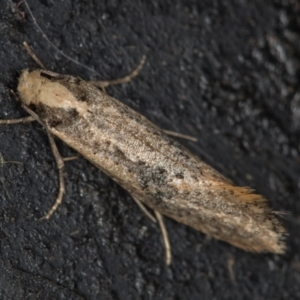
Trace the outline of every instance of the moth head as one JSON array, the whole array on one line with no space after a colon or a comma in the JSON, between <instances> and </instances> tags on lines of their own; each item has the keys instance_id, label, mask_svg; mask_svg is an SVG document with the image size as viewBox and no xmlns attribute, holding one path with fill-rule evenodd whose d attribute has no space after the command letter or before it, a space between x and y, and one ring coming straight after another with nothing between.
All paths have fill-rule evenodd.
<instances>
[{"instance_id":1,"label":"moth head","mask_svg":"<svg viewBox=\"0 0 300 300\"><path fill-rule=\"evenodd\" d=\"M54 73L49 71L41 70L35 70L30 72L26 69L22 73L20 77L18 86L18 90L21 100L26 106L30 106L32 104L36 106L41 105L45 105L51 108L58 108L68 110L76 110L80 115L85 114L88 110L88 105L84 102L78 101L74 95L67 87L62 84L63 79L65 76Z\"/></svg>"}]
</instances>

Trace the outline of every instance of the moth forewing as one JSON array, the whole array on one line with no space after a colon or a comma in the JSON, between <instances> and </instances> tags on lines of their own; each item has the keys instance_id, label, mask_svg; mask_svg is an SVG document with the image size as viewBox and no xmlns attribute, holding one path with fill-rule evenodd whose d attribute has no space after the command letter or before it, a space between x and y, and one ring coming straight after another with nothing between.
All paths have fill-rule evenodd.
<instances>
[{"instance_id":1,"label":"moth forewing","mask_svg":"<svg viewBox=\"0 0 300 300\"><path fill-rule=\"evenodd\" d=\"M18 90L22 102L36 113L52 134L59 138L86 158L123 187L138 201L158 212L212 236L248 251L283 253L285 249L283 238L285 231L265 199L248 188L234 186L215 170L206 164L144 117L127 106L104 93L91 84L79 78L61 75L43 70L30 71L24 70L20 78Z\"/></svg>"}]
</instances>

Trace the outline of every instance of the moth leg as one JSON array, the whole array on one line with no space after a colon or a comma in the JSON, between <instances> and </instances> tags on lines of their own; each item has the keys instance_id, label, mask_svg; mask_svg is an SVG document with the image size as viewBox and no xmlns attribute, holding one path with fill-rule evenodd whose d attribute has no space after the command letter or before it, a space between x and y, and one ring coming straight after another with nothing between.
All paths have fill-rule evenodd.
<instances>
[{"instance_id":1,"label":"moth leg","mask_svg":"<svg viewBox=\"0 0 300 300\"><path fill-rule=\"evenodd\" d=\"M139 207L145 214L148 217L154 222L156 223L156 219L155 218L148 210L142 202L135 197L136 196L131 195L133 199Z\"/></svg>"},{"instance_id":2,"label":"moth leg","mask_svg":"<svg viewBox=\"0 0 300 300\"><path fill-rule=\"evenodd\" d=\"M162 128L162 131L168 135L177 137L193 141L193 142L197 142L198 141L197 138L187 135L172 131L167 130L163 130Z\"/></svg>"},{"instance_id":3,"label":"moth leg","mask_svg":"<svg viewBox=\"0 0 300 300\"><path fill-rule=\"evenodd\" d=\"M79 158L79 156L73 155L75 156L64 157L62 158L64 162L75 160Z\"/></svg>"},{"instance_id":4,"label":"moth leg","mask_svg":"<svg viewBox=\"0 0 300 300\"><path fill-rule=\"evenodd\" d=\"M56 163L58 169L59 177L59 192L56 200L48 212L42 219L49 219L51 216L62 202L63 196L65 192L65 187L63 171L64 165L64 161L59 152L57 148L56 144L52 135L47 127L45 127L47 132L50 144Z\"/></svg>"},{"instance_id":5,"label":"moth leg","mask_svg":"<svg viewBox=\"0 0 300 300\"><path fill-rule=\"evenodd\" d=\"M63 196L65 192L65 186L63 172L64 165L64 161L59 152L53 137L47 125L42 122L36 113L32 111L28 106L22 105L23 108L30 114L32 118L42 124L46 130L49 140L50 144L56 163L58 169L59 177L59 190L57 198L55 202L50 209L46 215L42 218L40 219L49 219L51 216L62 202Z\"/></svg>"},{"instance_id":6,"label":"moth leg","mask_svg":"<svg viewBox=\"0 0 300 300\"><path fill-rule=\"evenodd\" d=\"M152 215L141 201L135 197L136 196L131 195L133 199L139 207L152 221L156 223L156 220L158 222L162 235L165 248L166 256L166 264L169 265L171 264L172 257L171 256L171 248L169 240L168 235L163 219L162 215L157 211L155 209L154 211L156 219L155 219L153 215Z\"/></svg>"},{"instance_id":7,"label":"moth leg","mask_svg":"<svg viewBox=\"0 0 300 300\"><path fill-rule=\"evenodd\" d=\"M146 60L146 56L144 55L143 55L141 60L137 67L133 70L127 75L121 78L116 79L112 80L102 81L90 81L88 82L99 88L103 91L105 92L105 88L109 86L114 85L123 84L128 82L138 75L142 68Z\"/></svg>"},{"instance_id":8,"label":"moth leg","mask_svg":"<svg viewBox=\"0 0 300 300\"><path fill-rule=\"evenodd\" d=\"M160 227L162 233L164 245L165 246L166 260L166 265L170 265L171 263L172 258L171 253L171 248L169 240L168 235L163 219L162 215L158 212L159 211L154 210L155 214L156 217Z\"/></svg>"},{"instance_id":9,"label":"moth leg","mask_svg":"<svg viewBox=\"0 0 300 300\"><path fill-rule=\"evenodd\" d=\"M35 119L35 118L31 116L27 116L29 117L25 117L17 119L1 120L0 121L0 125L6 125L22 123L28 123L36 120Z\"/></svg>"}]
</instances>

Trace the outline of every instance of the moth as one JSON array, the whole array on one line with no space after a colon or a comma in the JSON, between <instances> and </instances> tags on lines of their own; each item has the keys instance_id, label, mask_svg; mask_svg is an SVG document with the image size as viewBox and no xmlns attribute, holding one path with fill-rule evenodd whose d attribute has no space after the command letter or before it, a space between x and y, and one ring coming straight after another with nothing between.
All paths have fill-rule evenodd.
<instances>
[{"instance_id":1,"label":"moth","mask_svg":"<svg viewBox=\"0 0 300 300\"><path fill-rule=\"evenodd\" d=\"M44 125L49 135L51 144L60 172L60 188L59 195L54 205L45 217L49 218L61 202L64 191L63 174L62 176L63 160L58 153L52 135L60 139L87 159L125 189L151 219L156 220L148 210L149 208L153 210L161 228L165 242L168 265L171 261L170 246L161 215L164 215L213 237L245 250L255 252L271 252L281 254L285 252L284 234L285 230L270 207L266 199L249 188L236 186L147 119L140 114L98 88L106 86L95 82L89 83L80 78L56 73L41 69L32 71L24 70L20 77L18 87L18 98L24 108L31 115L22 121L37 121ZM10 123L17 123L15 119ZM137 75L137 69L133 77Z\"/></svg>"}]
</instances>

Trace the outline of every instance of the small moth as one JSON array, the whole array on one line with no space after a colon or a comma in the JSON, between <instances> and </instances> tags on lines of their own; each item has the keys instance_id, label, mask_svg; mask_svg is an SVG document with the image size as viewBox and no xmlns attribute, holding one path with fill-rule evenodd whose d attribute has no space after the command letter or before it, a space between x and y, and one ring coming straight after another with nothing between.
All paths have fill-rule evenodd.
<instances>
[{"instance_id":1,"label":"small moth","mask_svg":"<svg viewBox=\"0 0 300 300\"><path fill-rule=\"evenodd\" d=\"M265 198L255 193L249 187L237 187L211 167L205 163L143 116L119 101L106 94L103 89L109 85L127 82L137 75L143 65L143 61L129 76L109 82L87 82L77 77L62 75L46 70L40 69L32 71L24 70L19 79L17 98L30 116L19 120L1 120L0 124L11 124L35 121L40 122L46 129L59 171L60 188L57 200L44 218L49 218L61 203L64 192L63 166L64 162L57 149L52 135L60 139L78 152L129 192L141 209L153 220L157 220L162 232L166 250L166 261L168 265L171 261L171 253L166 229L161 215L164 215L213 237L245 250L255 252L270 252L283 254L286 248L284 240L286 232ZM27 48L33 58L43 67L35 55ZM156 219L149 212L146 207L154 211ZM25 1L31 15L31 11Z\"/></svg>"},{"instance_id":2,"label":"small moth","mask_svg":"<svg viewBox=\"0 0 300 300\"><path fill-rule=\"evenodd\" d=\"M235 186L210 166L205 163L147 119L121 102L111 97L93 85L77 77L62 75L44 70L23 71L19 79L18 92L22 105L31 115L27 120L37 120L46 126L48 132L60 139L87 159L129 192L134 200L143 207L143 204L155 211L158 218L162 214L222 241L227 242L246 251L284 253L285 247L283 239L285 231L267 202L262 196L255 193L249 188ZM56 203L46 217L50 216L60 203Z\"/></svg>"}]
</instances>

